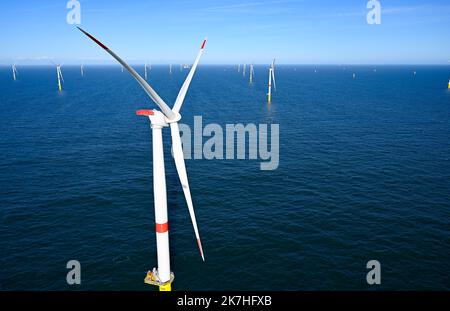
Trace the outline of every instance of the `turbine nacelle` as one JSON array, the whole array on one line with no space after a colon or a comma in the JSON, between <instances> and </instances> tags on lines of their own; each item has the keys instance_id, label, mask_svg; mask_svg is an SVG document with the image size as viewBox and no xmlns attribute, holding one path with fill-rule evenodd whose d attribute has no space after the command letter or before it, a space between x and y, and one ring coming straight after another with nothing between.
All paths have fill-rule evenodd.
<instances>
[{"instance_id":1,"label":"turbine nacelle","mask_svg":"<svg viewBox=\"0 0 450 311\"><path fill-rule=\"evenodd\" d=\"M175 123L181 120L181 116L178 112L174 113L175 115L174 119L169 119L161 112L157 110L141 109L136 111L136 115L141 116L146 116L148 117L150 121L152 126L168 127L171 123Z\"/></svg>"}]
</instances>

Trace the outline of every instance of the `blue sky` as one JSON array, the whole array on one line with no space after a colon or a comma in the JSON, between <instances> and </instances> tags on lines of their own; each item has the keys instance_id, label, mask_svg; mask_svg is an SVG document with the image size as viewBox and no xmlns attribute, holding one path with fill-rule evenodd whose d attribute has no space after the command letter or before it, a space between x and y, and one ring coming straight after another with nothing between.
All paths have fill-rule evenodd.
<instances>
[{"instance_id":1,"label":"blue sky","mask_svg":"<svg viewBox=\"0 0 450 311\"><path fill-rule=\"evenodd\" d=\"M269 63L274 56L279 63L316 64L450 64L450 0L380 0L382 7L382 25L368 25L366 21L367 0L261 0L221 1L209 0L189 1L185 0L147 1L78 0L81 4L81 26L98 38L118 54L132 63L148 60L154 63L167 63L192 62L204 37L208 36L208 43L202 63ZM48 59L68 63L113 63L108 55L66 22L67 0L1 0L0 5L0 63L48 63Z\"/></svg>"}]
</instances>

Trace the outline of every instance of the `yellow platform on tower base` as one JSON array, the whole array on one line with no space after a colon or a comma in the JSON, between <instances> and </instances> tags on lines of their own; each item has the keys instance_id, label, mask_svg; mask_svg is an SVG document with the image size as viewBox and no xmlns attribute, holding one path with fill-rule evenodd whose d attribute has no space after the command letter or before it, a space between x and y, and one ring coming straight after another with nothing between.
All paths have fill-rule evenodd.
<instances>
[{"instance_id":1,"label":"yellow platform on tower base","mask_svg":"<svg viewBox=\"0 0 450 311\"><path fill-rule=\"evenodd\" d=\"M159 291L171 291L171 283L169 282L167 283L159 286Z\"/></svg>"},{"instance_id":2,"label":"yellow platform on tower base","mask_svg":"<svg viewBox=\"0 0 450 311\"><path fill-rule=\"evenodd\" d=\"M174 279L174 275L172 271L170 275L170 280L166 282L161 282L155 272L156 271L148 271L146 276L144 280L144 283L156 286L158 286L160 291L171 291L171 284Z\"/></svg>"}]
</instances>

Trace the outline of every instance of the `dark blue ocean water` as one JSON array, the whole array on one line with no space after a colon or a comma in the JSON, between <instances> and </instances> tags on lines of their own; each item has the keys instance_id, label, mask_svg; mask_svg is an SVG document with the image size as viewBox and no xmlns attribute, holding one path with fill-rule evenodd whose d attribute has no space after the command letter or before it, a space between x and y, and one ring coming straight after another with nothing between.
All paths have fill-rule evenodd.
<instances>
[{"instance_id":1,"label":"dark blue ocean water","mask_svg":"<svg viewBox=\"0 0 450 311\"><path fill-rule=\"evenodd\" d=\"M277 91L270 106L266 102L267 67L255 66L255 82L252 87L232 66L199 66L182 110L183 123L192 125L194 116L203 116L203 123L280 123L280 164L276 171L261 171L256 160L187 160L187 167L206 258L205 264L199 256L182 191L170 153L170 131L165 131L167 177L172 267L176 277L173 287L177 290L219 290L228 289L269 290L316 290L373 289L366 284L366 263L373 258L381 262L383 283L377 289L450 289L450 92L446 88L450 72L449 67L378 66L375 73L372 67L319 66L315 74L313 66L277 66ZM10 68L0 67L0 275L0 289L64 290L68 289L111 290L155 290L143 283L144 273L156 265L152 184L151 137L148 120L135 116L135 110L154 106L131 77L116 67L85 67L86 77L80 77L79 68L63 66L65 81L63 93L58 95L54 67L19 67L18 81L12 81ZM150 82L168 103L172 103L187 72L168 74L168 68L155 66L150 73ZM82 284L74 289L66 284L66 262L72 259L80 260L82 268Z\"/></svg>"}]
</instances>

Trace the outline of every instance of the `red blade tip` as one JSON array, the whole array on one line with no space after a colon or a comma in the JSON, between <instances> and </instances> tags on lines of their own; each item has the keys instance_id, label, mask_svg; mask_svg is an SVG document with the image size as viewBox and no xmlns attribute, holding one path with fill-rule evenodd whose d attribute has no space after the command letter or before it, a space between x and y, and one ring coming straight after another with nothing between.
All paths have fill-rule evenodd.
<instances>
[{"instance_id":1,"label":"red blade tip","mask_svg":"<svg viewBox=\"0 0 450 311\"><path fill-rule=\"evenodd\" d=\"M200 239L197 239L198 246L201 254L202 259L203 259L204 262L205 260L202 247Z\"/></svg>"},{"instance_id":2,"label":"red blade tip","mask_svg":"<svg viewBox=\"0 0 450 311\"><path fill-rule=\"evenodd\" d=\"M108 48L102 43L90 34L89 33L85 31L81 28L77 26L77 28L87 36L101 47L106 50L108 50Z\"/></svg>"}]
</instances>

